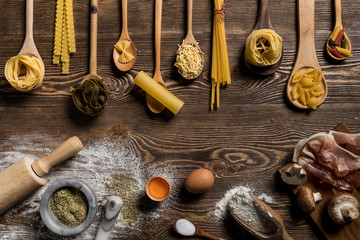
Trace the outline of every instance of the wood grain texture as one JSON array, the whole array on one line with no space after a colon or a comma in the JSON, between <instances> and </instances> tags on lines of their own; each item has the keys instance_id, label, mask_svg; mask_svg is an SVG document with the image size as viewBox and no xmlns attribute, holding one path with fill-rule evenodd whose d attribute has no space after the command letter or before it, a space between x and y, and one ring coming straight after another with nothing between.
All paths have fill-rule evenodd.
<instances>
[{"instance_id":1,"label":"wood grain texture","mask_svg":"<svg viewBox=\"0 0 360 240\"><path fill-rule=\"evenodd\" d=\"M113 0L98 0L98 34L97 71L113 93L111 103L100 116L93 118L82 115L73 105L68 88L83 79L89 72L90 20L90 4L88 0L74 1L74 15L77 46L77 53L71 56L70 75L61 75L61 66L51 65L55 12L55 1L34 0L34 39L47 69L42 88L29 93L19 93L8 84L3 74L6 61L20 51L25 35L25 2L20 0L0 1L0 8L4 11L0 16L0 118L2 127L0 131L0 149L4 153L31 140L34 145L52 149L70 136L77 135L85 144L93 138L109 134L108 129L113 129L127 137L129 151L143 158L145 169L172 168L177 174L171 179L179 183L170 195L168 212L154 222L141 222L142 236L135 236L130 232L124 233L121 228L114 228L113 239L180 239L171 229L171 224L180 217L189 218L205 231L226 239L253 239L230 218L218 223L210 218L208 213L229 188L238 185L248 185L256 189L256 193L265 193L273 197L277 203L272 206L284 219L286 230L295 239L323 239L320 235L296 206L295 200L286 186L276 174L278 168L291 160L294 145L301 139L321 131L326 131L344 121L354 133L360 133L360 45L360 1L342 0L342 23L352 43L353 56L340 63L334 63L326 56L325 43L335 24L334 7L332 0L315 0L315 46L318 59L328 84L328 96L323 104L315 111L298 110L289 103L285 95L286 85L295 61L297 44L297 5L295 1L269 0L272 25L283 39L284 52L283 63L276 73L268 77L258 77L250 73L244 63L244 48L246 38L255 26L258 12L258 1L226 1L225 23L232 84L221 90L220 110L209 112L210 89L212 22L213 1L195 0L193 4L193 33L205 55L204 72L193 82L188 83L180 77L173 66L178 46L186 34L186 1L170 0L163 1L161 59L161 74L169 90L186 103L175 118L165 111L159 115L153 115L147 110L144 92L133 86L133 78L140 69L152 75L155 66L154 49L154 1L128 1L128 31L138 50L136 63L130 72L122 73L113 65L112 58L113 47L120 35L121 23L121 2ZM16 233L15 239L37 239L40 234L49 230L43 228L38 212L23 216L24 208L19 208L9 217L0 217L0 237ZM211 168L215 175L215 184L211 190L200 197L192 196L181 189L182 183L190 172L199 167ZM47 178L51 181L76 174L85 182L92 179L91 170L77 166L79 160L74 158L55 169ZM0 160L1 170L10 165L10 160ZM98 174L109 174L100 163L97 168ZM97 193L100 205L108 197ZM35 151L27 153L42 157L47 154ZM97 227L99 218L92 225Z\"/></svg>"}]
</instances>

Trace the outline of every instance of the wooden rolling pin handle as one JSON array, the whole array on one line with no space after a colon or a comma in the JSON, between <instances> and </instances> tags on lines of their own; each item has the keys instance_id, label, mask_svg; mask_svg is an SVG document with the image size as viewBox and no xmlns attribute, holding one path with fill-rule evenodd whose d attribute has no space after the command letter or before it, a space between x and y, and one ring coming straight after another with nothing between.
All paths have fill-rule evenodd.
<instances>
[{"instance_id":1,"label":"wooden rolling pin handle","mask_svg":"<svg viewBox=\"0 0 360 240\"><path fill-rule=\"evenodd\" d=\"M46 175L52 167L72 156L76 154L78 152L83 148L83 145L78 137L75 136L70 138L57 148L45 158L36 160L31 166L35 173L40 177L42 177Z\"/></svg>"}]
</instances>

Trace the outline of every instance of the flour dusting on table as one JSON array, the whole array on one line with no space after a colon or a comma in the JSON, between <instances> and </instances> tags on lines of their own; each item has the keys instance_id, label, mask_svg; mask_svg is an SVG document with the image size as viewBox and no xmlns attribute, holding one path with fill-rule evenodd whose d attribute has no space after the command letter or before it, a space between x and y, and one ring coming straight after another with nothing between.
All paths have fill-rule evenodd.
<instances>
[{"instance_id":1,"label":"flour dusting on table","mask_svg":"<svg viewBox=\"0 0 360 240\"><path fill-rule=\"evenodd\" d=\"M0 231L5 234L0 239L6 236L11 238L13 232L21 233L29 239L55 239L59 237L46 228L41 219L39 212L39 206L42 194L55 181L65 178L76 178L86 183L92 187L98 200L99 206L95 220L87 230L74 238L77 239L93 239L96 233L102 211L107 198L111 195L118 195L124 200L124 204L112 233L118 237L139 236L144 236L140 225L150 224L155 220L165 215L170 208L170 200L176 196L171 196L160 204L153 203L145 194L146 181L154 176L159 175L167 177L175 189L182 184L174 178L173 173L177 170L177 166L172 164L157 166L151 162L145 164L144 156L139 156L129 150L131 142L125 139L120 135L101 138L94 138L76 155L53 168L47 175L48 182L30 197L10 210L0 217L10 222L15 217L24 219L26 226L10 226L0 225ZM2 147L0 153L0 171L26 156L36 159L47 155L62 142L50 141L49 136L32 136L28 138L10 139L9 144ZM154 231L160 226L153 226ZM14 148L14 142L19 145ZM47 147L43 146L46 141ZM53 148L48 148L49 144Z\"/></svg>"}]
</instances>

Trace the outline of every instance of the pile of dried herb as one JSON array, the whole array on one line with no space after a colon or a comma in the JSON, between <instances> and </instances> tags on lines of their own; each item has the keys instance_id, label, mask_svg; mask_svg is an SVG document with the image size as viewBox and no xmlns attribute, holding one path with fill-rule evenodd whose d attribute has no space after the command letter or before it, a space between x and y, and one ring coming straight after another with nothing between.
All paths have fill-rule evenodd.
<instances>
[{"instance_id":1,"label":"pile of dried herb","mask_svg":"<svg viewBox=\"0 0 360 240\"><path fill-rule=\"evenodd\" d=\"M82 83L75 84L72 88L72 98L75 105L80 111L88 115L93 116L100 114L107 104L109 97L110 92L106 88L106 87L101 79L89 79Z\"/></svg>"},{"instance_id":2,"label":"pile of dried herb","mask_svg":"<svg viewBox=\"0 0 360 240\"><path fill-rule=\"evenodd\" d=\"M139 195L139 190L137 184L137 180L128 175L122 174L113 174L108 177L104 177L104 182L107 188L107 192L113 195L120 196L123 201L123 205L121 210L121 214L125 222L130 223L136 223L138 219L141 212L137 206L137 199Z\"/></svg>"},{"instance_id":3,"label":"pile of dried herb","mask_svg":"<svg viewBox=\"0 0 360 240\"><path fill-rule=\"evenodd\" d=\"M65 225L69 226L74 227L79 225L86 219L88 210L88 204L86 198L83 193L79 190L74 188L63 188L56 191L53 195L50 202L51 209L58 220Z\"/></svg>"}]
</instances>

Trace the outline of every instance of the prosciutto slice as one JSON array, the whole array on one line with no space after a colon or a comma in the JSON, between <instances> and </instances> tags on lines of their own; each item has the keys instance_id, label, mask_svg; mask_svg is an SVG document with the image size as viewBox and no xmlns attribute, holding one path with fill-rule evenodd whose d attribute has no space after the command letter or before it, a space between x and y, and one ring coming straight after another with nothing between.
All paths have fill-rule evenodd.
<instances>
[{"instance_id":1,"label":"prosciutto slice","mask_svg":"<svg viewBox=\"0 0 360 240\"><path fill-rule=\"evenodd\" d=\"M341 133L332 131L329 134L325 133L319 133L300 141L295 148L293 161L298 162L306 171L310 172L322 182L328 183L339 189L350 191L356 186L356 187L360 188L360 156L356 154L360 152L360 135Z\"/></svg>"},{"instance_id":2,"label":"prosciutto slice","mask_svg":"<svg viewBox=\"0 0 360 240\"><path fill-rule=\"evenodd\" d=\"M343 148L359 156L360 156L360 134L350 134L341 132L331 131L328 133L332 136L337 144Z\"/></svg>"}]
</instances>

